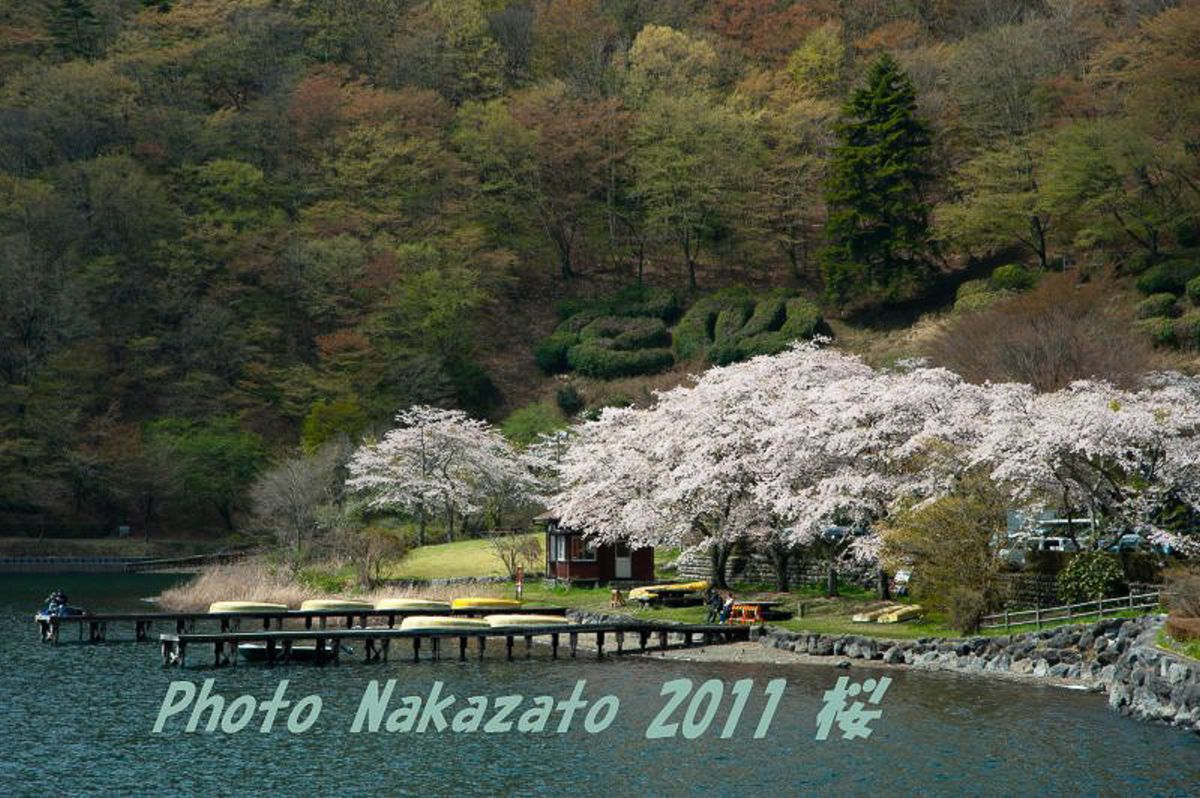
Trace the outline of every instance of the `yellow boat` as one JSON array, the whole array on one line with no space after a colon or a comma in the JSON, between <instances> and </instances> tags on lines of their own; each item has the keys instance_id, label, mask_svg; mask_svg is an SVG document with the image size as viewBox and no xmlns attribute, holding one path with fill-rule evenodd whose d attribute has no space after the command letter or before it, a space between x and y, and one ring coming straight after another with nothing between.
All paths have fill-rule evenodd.
<instances>
[{"instance_id":1,"label":"yellow boat","mask_svg":"<svg viewBox=\"0 0 1200 798\"><path fill-rule=\"evenodd\" d=\"M373 609L373 605L369 602L335 599L312 599L304 601L299 608L306 611L368 610Z\"/></svg>"},{"instance_id":2,"label":"yellow boat","mask_svg":"<svg viewBox=\"0 0 1200 798\"><path fill-rule=\"evenodd\" d=\"M212 614L223 613L254 612L281 612L289 610L287 605L282 604L245 601L219 601L211 604L208 611Z\"/></svg>"},{"instance_id":3,"label":"yellow boat","mask_svg":"<svg viewBox=\"0 0 1200 798\"><path fill-rule=\"evenodd\" d=\"M450 602L415 598L386 598L376 601L375 608L381 610L450 610Z\"/></svg>"},{"instance_id":4,"label":"yellow boat","mask_svg":"<svg viewBox=\"0 0 1200 798\"><path fill-rule=\"evenodd\" d=\"M919 616L923 613L923 608L919 605L910 605L884 614L878 617L877 622L885 624L896 623L901 622L915 618Z\"/></svg>"},{"instance_id":5,"label":"yellow boat","mask_svg":"<svg viewBox=\"0 0 1200 798\"><path fill-rule=\"evenodd\" d=\"M539 626L570 624L570 620L565 616L509 614L494 614L483 617L490 626Z\"/></svg>"},{"instance_id":6,"label":"yellow boat","mask_svg":"<svg viewBox=\"0 0 1200 798\"><path fill-rule=\"evenodd\" d=\"M628 598L635 600L650 599L658 595L677 593L703 592L709 588L710 584L706 579L687 583L674 583L637 587L629 591Z\"/></svg>"},{"instance_id":7,"label":"yellow boat","mask_svg":"<svg viewBox=\"0 0 1200 798\"><path fill-rule=\"evenodd\" d=\"M462 629L466 630L487 629L491 626L483 619L448 616L410 616L403 619L400 629L407 630Z\"/></svg>"},{"instance_id":8,"label":"yellow boat","mask_svg":"<svg viewBox=\"0 0 1200 798\"><path fill-rule=\"evenodd\" d=\"M521 606L522 602L516 600L487 597L466 597L462 598L455 598L451 603L452 609L504 609L517 608Z\"/></svg>"}]
</instances>

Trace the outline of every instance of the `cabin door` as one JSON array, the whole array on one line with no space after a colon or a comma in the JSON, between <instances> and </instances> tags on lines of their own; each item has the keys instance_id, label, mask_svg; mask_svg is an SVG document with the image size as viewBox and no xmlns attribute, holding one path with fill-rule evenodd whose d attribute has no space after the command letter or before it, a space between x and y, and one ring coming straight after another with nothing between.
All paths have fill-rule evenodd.
<instances>
[{"instance_id":1,"label":"cabin door","mask_svg":"<svg viewBox=\"0 0 1200 798\"><path fill-rule=\"evenodd\" d=\"M617 579L632 579L632 557L630 548L625 542L617 542L614 547L614 577Z\"/></svg>"}]
</instances>

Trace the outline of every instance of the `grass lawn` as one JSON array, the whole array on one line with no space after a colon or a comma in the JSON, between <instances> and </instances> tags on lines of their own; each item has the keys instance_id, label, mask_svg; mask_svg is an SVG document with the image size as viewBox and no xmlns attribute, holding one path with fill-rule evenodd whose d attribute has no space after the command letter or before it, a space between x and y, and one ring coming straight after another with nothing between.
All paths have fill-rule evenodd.
<instances>
[{"instance_id":1,"label":"grass lawn","mask_svg":"<svg viewBox=\"0 0 1200 798\"><path fill-rule=\"evenodd\" d=\"M1196 660L1200 660L1200 639L1181 641L1176 639L1167 633L1165 629L1160 629L1158 633L1157 640L1158 645L1163 648L1173 652Z\"/></svg>"},{"instance_id":2,"label":"grass lawn","mask_svg":"<svg viewBox=\"0 0 1200 798\"><path fill-rule=\"evenodd\" d=\"M486 539L472 539L437 545L427 545L413 549L404 557L384 570L383 577L387 579L430 579L475 576L492 576L505 575L505 570ZM541 539L541 533L530 533L530 537Z\"/></svg>"}]
</instances>

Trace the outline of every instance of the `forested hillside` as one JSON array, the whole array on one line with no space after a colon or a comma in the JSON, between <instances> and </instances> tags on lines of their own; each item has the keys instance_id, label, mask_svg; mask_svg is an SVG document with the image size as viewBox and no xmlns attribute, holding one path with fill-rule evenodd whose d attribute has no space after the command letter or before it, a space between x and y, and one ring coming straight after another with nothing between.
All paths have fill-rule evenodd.
<instances>
[{"instance_id":1,"label":"forested hillside","mask_svg":"<svg viewBox=\"0 0 1200 798\"><path fill-rule=\"evenodd\" d=\"M63 534L130 524L139 531L235 529L254 479L279 454L385 428L398 410L420 402L501 420L518 440L585 408L637 399L630 395L700 368L778 349L830 320L887 318L896 309L949 296L964 334L924 350L976 379L1007 378L1005 335L1049 336L1029 319L1063 318L1104 373L1139 367L1149 351L1194 351L1200 336L1200 2L1147 0L8 0L0 3L0 531ZM1087 367L1046 376L1046 389Z\"/></svg>"}]
</instances>

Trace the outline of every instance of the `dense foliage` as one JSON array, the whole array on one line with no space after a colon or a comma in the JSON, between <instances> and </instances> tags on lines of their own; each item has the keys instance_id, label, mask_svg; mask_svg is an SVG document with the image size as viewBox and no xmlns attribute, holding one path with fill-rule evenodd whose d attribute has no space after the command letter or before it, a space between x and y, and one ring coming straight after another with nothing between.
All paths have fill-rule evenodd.
<instances>
[{"instance_id":1,"label":"dense foliage","mask_svg":"<svg viewBox=\"0 0 1200 798\"><path fill-rule=\"evenodd\" d=\"M1180 316L1143 319L1156 340L1200 345L1187 285L1196 278L1200 64L1194 56L1200 9L1194 0L885 2L878 0L361 0L51 0L0 7L0 528L23 532L237 526L253 478L299 445L310 454L340 437L383 431L398 409L419 403L494 415L530 400L527 384L540 378L530 354L556 299L639 283L705 292L740 281L874 306L930 289L968 257L1027 258L1037 266L1114 264L1141 277L1147 294L1172 293ZM667 345L628 350L582 341L537 352L547 371L575 367L602 376L647 372L670 364ZM714 363L778 349L770 325L730 346L702 344ZM650 307L634 315L674 322Z\"/></svg>"}]
</instances>

